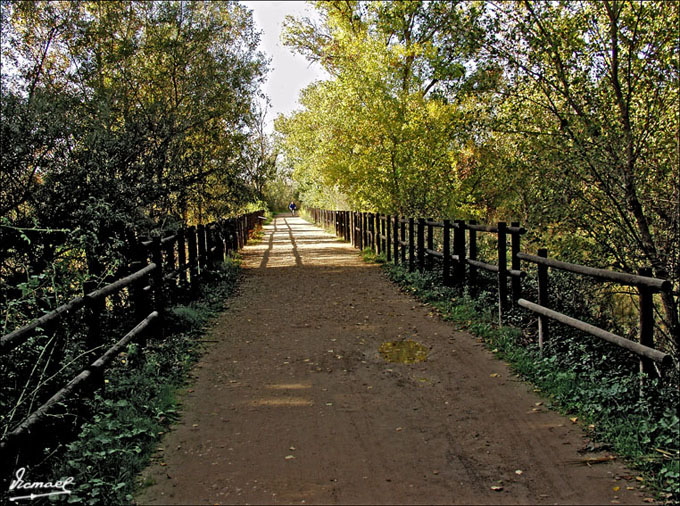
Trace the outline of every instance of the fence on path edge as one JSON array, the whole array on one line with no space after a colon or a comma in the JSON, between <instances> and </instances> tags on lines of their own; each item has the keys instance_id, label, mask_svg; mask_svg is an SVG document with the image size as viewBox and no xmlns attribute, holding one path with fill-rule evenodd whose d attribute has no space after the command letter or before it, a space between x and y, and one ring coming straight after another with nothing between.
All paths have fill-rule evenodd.
<instances>
[{"instance_id":1,"label":"fence on path edge","mask_svg":"<svg viewBox=\"0 0 680 506\"><path fill-rule=\"evenodd\" d=\"M336 235L360 249L369 248L378 254L385 254L387 261L407 266L410 271L425 271L433 269L436 258L441 264L443 281L446 286L476 287L479 268L497 275L498 318L500 325L511 303L538 314L538 343L540 350L549 336L548 320L555 320L626 349L640 358L640 371L651 377L656 377L673 364L672 356L654 348L654 294L663 291L671 292L672 288L670 281L652 277L650 268L641 268L638 275L579 265L548 258L546 249L539 249L536 255L520 252L521 236L527 232L517 223L499 222L495 225L482 225L474 221L454 220L436 221L429 219L365 212L326 210L317 208L306 208L315 223L334 230ZM551 309L548 294L549 281L548 267L590 277L601 282L611 282L636 288L639 301L639 343ZM537 265L538 300L534 303L522 297L522 281L528 273L520 267L522 261ZM497 240L497 263L482 262L478 257L477 239L480 232L495 235ZM442 229L442 250L435 249L433 231L438 228ZM508 269L508 235L510 239L510 265Z\"/></svg>"},{"instance_id":2,"label":"fence on path edge","mask_svg":"<svg viewBox=\"0 0 680 506\"><path fill-rule=\"evenodd\" d=\"M162 335L164 315L170 303L182 293L196 294L207 273L229 255L245 246L253 231L260 226L264 211L260 210L232 218L219 220L205 225L183 227L167 237L133 238L126 243L130 261L128 269L130 274L91 292L86 285L84 295L75 298L26 325L0 337L0 356L6 355L26 342L37 331L53 327L64 317L81 309L86 310L87 335L86 340L87 350L98 349L103 341L103 331L100 327L101 317L106 310L106 299L127 288L131 307L136 325L118 341L26 417L0 440L0 454L8 455L16 451L27 438L38 433L42 421L49 415L52 408L87 387L89 392L104 384L104 368L134 339L143 347L145 343L145 335L152 326Z\"/></svg>"}]
</instances>

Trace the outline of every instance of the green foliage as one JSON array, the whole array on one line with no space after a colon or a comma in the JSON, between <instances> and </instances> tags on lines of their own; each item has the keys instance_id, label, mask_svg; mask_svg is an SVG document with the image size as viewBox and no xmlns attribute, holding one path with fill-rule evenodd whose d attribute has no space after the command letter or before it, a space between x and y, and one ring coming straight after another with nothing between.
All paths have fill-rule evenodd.
<instances>
[{"instance_id":1,"label":"green foliage","mask_svg":"<svg viewBox=\"0 0 680 506\"><path fill-rule=\"evenodd\" d=\"M498 104L498 134L493 141L499 148L496 171L502 171L508 155L513 165L516 196L512 204L528 224L536 223L554 251L564 257L633 272L643 266L652 266L655 276L679 283L680 220L677 137L680 97L678 73L678 6L667 2L509 2L490 5L483 25L489 39L480 55L507 70L497 90L506 98ZM677 321L678 302L669 293L660 297L665 322L661 328L671 349L680 347L680 328Z\"/></svg>"},{"instance_id":2,"label":"green foliage","mask_svg":"<svg viewBox=\"0 0 680 506\"><path fill-rule=\"evenodd\" d=\"M651 265L655 276L673 282L675 295L663 293L656 302L663 320L657 330L664 348L676 354L680 351L677 296L680 279L680 196L678 124L680 102L677 29L680 9L676 1L624 1L392 2L317 2L320 21L287 19L282 38L289 47L324 66L332 78L305 88L300 98L303 109L276 121L283 151L304 202L314 207L375 211L407 215L475 219L488 223L498 220L519 221L529 229L531 247L548 247L552 256L568 261L632 272Z\"/></svg>"},{"instance_id":3,"label":"green foliage","mask_svg":"<svg viewBox=\"0 0 680 506\"><path fill-rule=\"evenodd\" d=\"M295 183L288 177L283 174L276 174L278 175L266 183L264 192L266 197L267 207L275 212L284 212L288 211L288 206L291 201L299 202L298 195Z\"/></svg>"},{"instance_id":4,"label":"green foliage","mask_svg":"<svg viewBox=\"0 0 680 506\"><path fill-rule=\"evenodd\" d=\"M361 255L364 261L375 263L378 263L382 264L386 262L386 256L383 254L377 255L371 248L365 248L361 251Z\"/></svg>"},{"instance_id":5,"label":"green foliage","mask_svg":"<svg viewBox=\"0 0 680 506\"><path fill-rule=\"evenodd\" d=\"M20 226L34 218L41 226L88 230L103 242L109 238L106 221L131 226L144 220L173 215L191 223L228 215L259 196L274 162L266 148L256 103L259 84L266 69L266 57L257 51L259 36L254 30L251 12L234 2L43 2L19 1L2 3L2 143L12 148L2 151L1 214Z\"/></svg>"},{"instance_id":6,"label":"green foliage","mask_svg":"<svg viewBox=\"0 0 680 506\"><path fill-rule=\"evenodd\" d=\"M451 162L457 152L464 149L468 136L465 130L465 95L451 101L442 96L442 75L458 76L447 81L449 88L461 88L468 77L463 69L471 47L460 43L460 36L478 13L474 6L464 4L412 2L329 2L316 4L324 23L316 26L307 21L288 20L283 35L284 42L311 59L320 61L334 79L310 85L302 94L300 100L305 109L286 118L277 118L276 129L283 134L282 146L288 163L293 167L301 197L308 205L340 209L345 201L353 209L393 210L408 213L419 211L437 213L449 205L455 177Z\"/></svg>"},{"instance_id":7,"label":"green foliage","mask_svg":"<svg viewBox=\"0 0 680 506\"><path fill-rule=\"evenodd\" d=\"M482 339L502 359L509 362L515 373L535 384L557 410L577 416L594 437L630 461L632 465L646 474L647 484L669 502L678 502L680 483L678 468L680 461L680 420L677 413L680 402L677 373L673 372L664 381L645 379L641 385L636 362L618 348L569 329L553 326L551 339L540 353L535 343L527 337L536 321L514 310L510 318L518 327L497 327L491 292L483 292L474 298L455 289L441 286L437 274L410 272L400 266L385 264L384 268L390 278L405 290L436 308L444 319L451 321ZM576 291L567 280L561 280L555 291L569 291L563 298L570 311L576 311Z\"/></svg>"},{"instance_id":8,"label":"green foliage","mask_svg":"<svg viewBox=\"0 0 680 506\"><path fill-rule=\"evenodd\" d=\"M93 288L130 273L129 238L175 230L180 223L196 223L229 216L253 205L262 209L262 188L272 173L275 157L262 128L264 116L256 104L267 61L257 48L259 40L250 11L235 2L116 1L100 2L2 1L0 21L2 44L0 123L2 146L0 153L0 334L8 333ZM0 434L4 434L42 401L54 385L63 384L91 359L83 329L83 310L38 333L0 363ZM109 300L110 309L102 322L102 347L128 325L129 301L125 291Z\"/></svg>"}]
</instances>

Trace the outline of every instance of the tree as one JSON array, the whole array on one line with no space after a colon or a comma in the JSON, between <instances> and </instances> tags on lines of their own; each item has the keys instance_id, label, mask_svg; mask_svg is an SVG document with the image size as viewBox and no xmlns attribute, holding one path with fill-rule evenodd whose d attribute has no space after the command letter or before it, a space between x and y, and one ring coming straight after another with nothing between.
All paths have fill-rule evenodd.
<instances>
[{"instance_id":1,"label":"tree","mask_svg":"<svg viewBox=\"0 0 680 506\"><path fill-rule=\"evenodd\" d=\"M251 133L241 154L240 164L244 171L244 175L245 179L252 189L256 198L260 200L264 198L265 187L268 181L272 180L276 173L278 153L274 146L272 137L265 132L266 116L268 103L255 109Z\"/></svg>"},{"instance_id":2,"label":"tree","mask_svg":"<svg viewBox=\"0 0 680 506\"><path fill-rule=\"evenodd\" d=\"M45 166L27 165L27 156L8 161L8 173L17 175L13 180L35 182L37 177L54 185L52 190L44 184L25 192L10 190L15 199L10 199L6 213L16 208L22 194L35 206L43 205L49 213L65 191L63 183L80 187L83 194L110 201L134 215L139 208L154 216L170 212L189 217L191 201L210 177L221 179L225 185L238 179L238 161L250 129L254 100L266 67L265 57L256 50L260 38L254 31L250 13L239 4L206 2L14 2L3 6L3 31L9 42L3 46L3 61L14 62L13 73L3 72L3 92L12 94L32 112L42 103L35 97L48 95L48 101L63 103L70 97L69 108L58 116L72 126L56 143L62 150L57 169L51 171ZM48 144L32 148L33 158L48 150L53 158L56 150ZM62 206L60 220L75 211ZM244 202L223 203L233 210ZM25 129L30 131L32 119L27 119Z\"/></svg>"},{"instance_id":3,"label":"tree","mask_svg":"<svg viewBox=\"0 0 680 506\"><path fill-rule=\"evenodd\" d=\"M240 163L254 125L253 112L267 64L265 57L258 51L259 35L254 29L251 12L234 2L143 1L113 1L3 1L0 28L2 35L1 113L2 167L0 186L1 231L4 249L0 254L0 290L10 298L21 279L38 273L58 255L70 258L71 280L63 281L70 291L85 277L115 272L125 253L125 242L132 228L143 232L184 221L194 223L239 212L254 199ZM17 232L29 228L67 230L67 245L59 246L51 235L27 244Z\"/></svg>"},{"instance_id":4,"label":"tree","mask_svg":"<svg viewBox=\"0 0 680 506\"><path fill-rule=\"evenodd\" d=\"M288 19L283 36L284 42L309 58L324 65L334 79L310 86L300 99L307 110L277 121L277 128L283 135L287 159L293 164L303 197L310 203L321 204L330 189L346 194L354 207L409 214L419 212L437 215L450 206L450 196L457 180L452 162L455 152L465 147L469 134L465 130L465 86L472 75L464 66L474 45L470 37L461 35L478 14L475 7L466 3L420 2L318 2L322 23L318 26L307 20Z\"/></svg>"},{"instance_id":5,"label":"tree","mask_svg":"<svg viewBox=\"0 0 680 506\"><path fill-rule=\"evenodd\" d=\"M601 2L520 2L489 4L486 50L481 56L494 60L505 70L504 86L499 90L506 98L497 128L519 140L530 155L525 158L543 178L544 193L557 192L569 198L562 206L562 218L582 234L592 237L597 259L628 271L651 264L655 276L673 281L676 287L680 279L680 184L678 150L679 51L677 34L678 6L672 2L605 1ZM672 294L664 293L662 299L667 330L679 348L678 305Z\"/></svg>"}]
</instances>

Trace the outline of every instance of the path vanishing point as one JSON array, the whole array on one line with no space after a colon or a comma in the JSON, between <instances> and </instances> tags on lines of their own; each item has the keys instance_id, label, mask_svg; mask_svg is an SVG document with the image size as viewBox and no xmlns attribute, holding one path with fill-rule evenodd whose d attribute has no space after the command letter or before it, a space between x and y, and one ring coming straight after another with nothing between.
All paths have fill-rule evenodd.
<instances>
[{"instance_id":1,"label":"path vanishing point","mask_svg":"<svg viewBox=\"0 0 680 506\"><path fill-rule=\"evenodd\" d=\"M377 265L364 263L355 249L300 218L279 215L266 229L262 242L244 248L244 276L239 290L210 330L210 343L182 397L182 419L165 438L142 479L150 484L134 498L140 504L637 504L644 501L633 474L617 460L588 465L586 459L606 460L607 453L582 453L589 441L579 426L545 407L545 401L471 335L440 319L430 307L420 303L386 279ZM378 351L381 342L410 338L429 348L428 360L413 364L386 363Z\"/></svg>"}]
</instances>

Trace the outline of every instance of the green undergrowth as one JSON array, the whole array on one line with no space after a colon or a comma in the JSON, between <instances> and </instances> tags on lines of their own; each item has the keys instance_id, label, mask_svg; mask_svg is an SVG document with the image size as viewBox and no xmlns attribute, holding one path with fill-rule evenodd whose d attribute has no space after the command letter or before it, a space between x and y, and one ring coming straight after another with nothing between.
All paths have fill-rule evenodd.
<instances>
[{"instance_id":1,"label":"green undergrowth","mask_svg":"<svg viewBox=\"0 0 680 506\"><path fill-rule=\"evenodd\" d=\"M551 326L551 339L541 354L532 337L536 319L518 314L519 308L514 309L507 318L519 326L498 326L493 292L482 292L473 297L456 289L444 287L435 274L410 272L403 268L386 262L385 258L365 249L362 253L364 260L384 263L383 268L390 279L400 285L402 289L437 309L442 317L482 339L498 358L508 362L516 374L534 384L550 405L581 425L597 443L587 445L584 451L595 450L614 451L641 475L630 478L633 484L669 503L680 503L679 455L680 443L680 424L677 412L680 403L677 375L659 380L641 379L635 361L619 348L569 329Z\"/></svg>"},{"instance_id":2,"label":"green undergrowth","mask_svg":"<svg viewBox=\"0 0 680 506\"><path fill-rule=\"evenodd\" d=\"M178 389L187 383L188 372L204 350L200 340L208 328L212 319L223 309L225 300L233 291L237 283L240 259L236 257L210 273L210 280L203 285L198 299L175 305L167 311L164 337L150 336L144 350L132 343L126 352L118 357L117 364L106 371L104 388L99 390L86 404L85 409L91 414L87 422L83 424L76 439L59 450L61 455L49 476L74 477L73 493L67 499L60 497L54 499L83 504L119 504L132 502L135 486L135 478L148 464L153 450L172 422L178 419Z\"/></svg>"}]
</instances>

